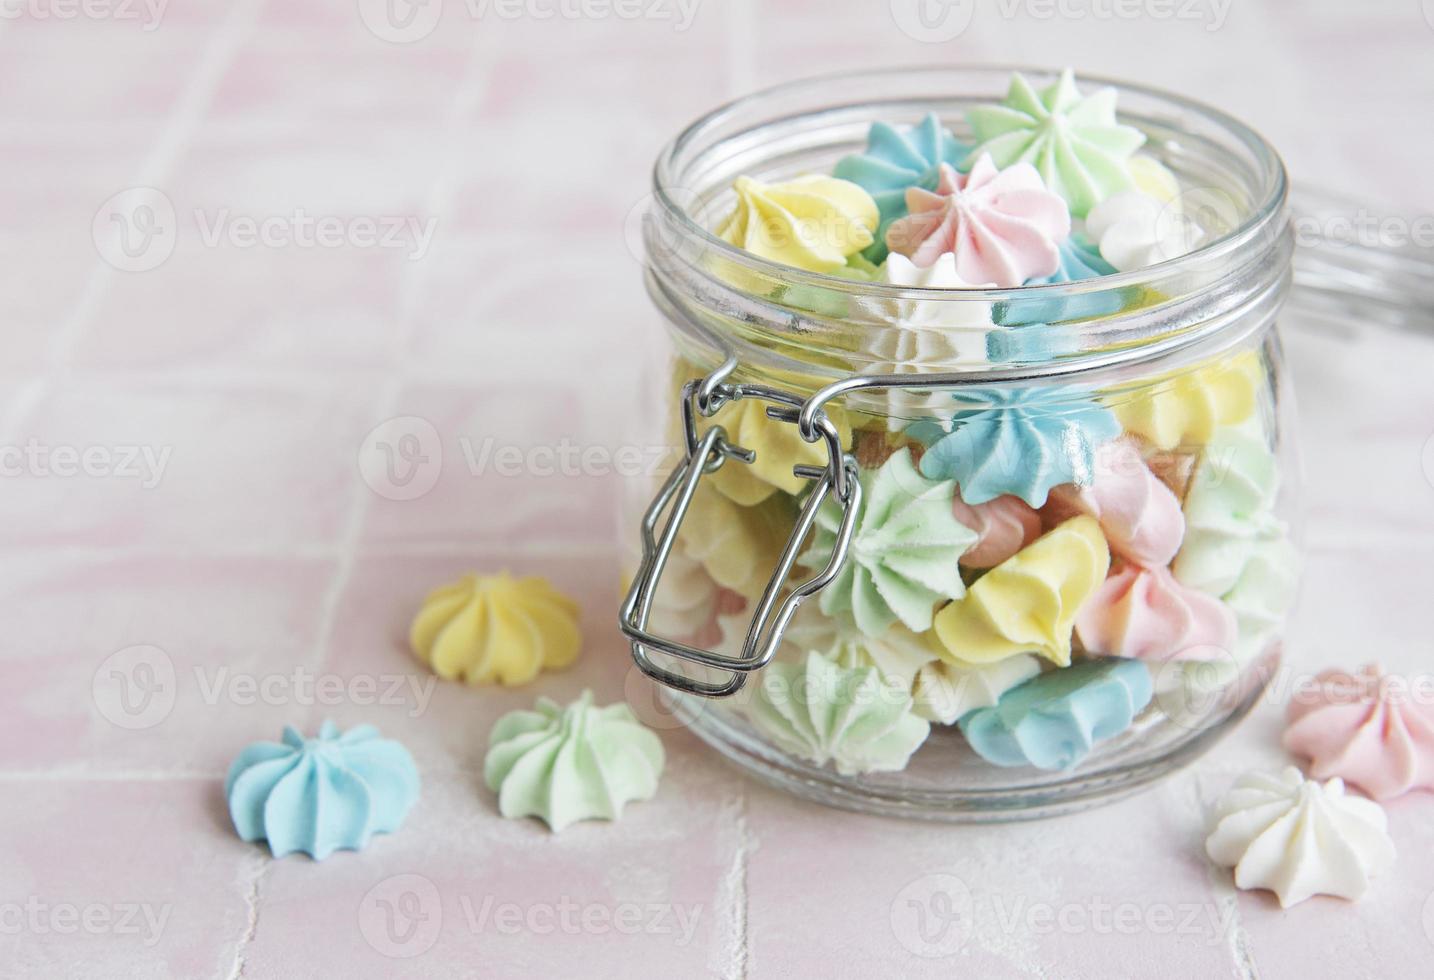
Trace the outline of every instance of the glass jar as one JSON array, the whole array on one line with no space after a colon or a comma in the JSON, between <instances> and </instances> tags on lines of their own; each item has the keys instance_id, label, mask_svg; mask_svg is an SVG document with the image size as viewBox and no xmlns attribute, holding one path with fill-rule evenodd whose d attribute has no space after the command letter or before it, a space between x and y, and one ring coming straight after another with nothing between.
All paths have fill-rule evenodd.
<instances>
[{"instance_id":1,"label":"glass jar","mask_svg":"<svg viewBox=\"0 0 1434 980\"><path fill-rule=\"evenodd\" d=\"M1252 707L1276 671L1297 574L1291 493L1297 486L1290 397L1274 321L1291 282L1284 168L1270 145L1236 119L1179 97L1116 82L1121 121L1145 132L1147 152L1180 178L1182 190L1160 219L1194 224L1208 244L1168 262L1084 281L1003 289L906 288L775 265L727 244L711 231L733 205L732 181L830 172L839 157L862 150L871 122L912 125L933 111L961 139L965 108L1004 97L1007 68L856 73L781 86L725 106L689 126L658 158L644 232L647 286L667 330L636 416L675 451L657 480L630 484L631 589L621 614L638 666L672 692L678 715L705 741L749 771L812 800L861 810L953 821L1042 816L1118 797L1196 757ZM1055 72L1025 71L1038 85L1055 81Z\"/></svg>"}]
</instances>

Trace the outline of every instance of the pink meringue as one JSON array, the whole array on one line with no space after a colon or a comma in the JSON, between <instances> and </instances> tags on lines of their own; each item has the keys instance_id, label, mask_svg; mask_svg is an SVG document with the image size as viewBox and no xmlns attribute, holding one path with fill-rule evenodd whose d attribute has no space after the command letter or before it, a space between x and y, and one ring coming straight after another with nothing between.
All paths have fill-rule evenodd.
<instances>
[{"instance_id":1,"label":"pink meringue","mask_svg":"<svg viewBox=\"0 0 1434 980\"><path fill-rule=\"evenodd\" d=\"M1086 650L1097 654L1157 661L1230 657L1235 645L1237 626L1234 613L1223 601L1177 582L1167 567L1146 568L1130 563L1121 563L1083 606L1076 618L1076 633Z\"/></svg>"},{"instance_id":2,"label":"pink meringue","mask_svg":"<svg viewBox=\"0 0 1434 980\"><path fill-rule=\"evenodd\" d=\"M961 500L959 489L952 502L953 513L958 522L977 533L978 541L959 557L959 565L981 569L996 567L1042 535L1041 515L1019 498L1012 495L1003 495L983 503L973 505Z\"/></svg>"},{"instance_id":3,"label":"pink meringue","mask_svg":"<svg viewBox=\"0 0 1434 980\"><path fill-rule=\"evenodd\" d=\"M906 256L918 267L930 266L945 252L955 253L957 274L968 283L992 283L999 287L1018 287L1030 279L1052 275L1060 265L1058 243L1070 236L1071 220L1068 205L1061 197L1047 189L1034 165L1019 162L1000 171L987 154L982 154L967 176L946 164L940 164L938 184L934 192L915 185L907 190L908 215L890 224L885 240L890 250Z\"/></svg>"},{"instance_id":4,"label":"pink meringue","mask_svg":"<svg viewBox=\"0 0 1434 980\"><path fill-rule=\"evenodd\" d=\"M1124 443L1117 447L1117 452L1098 461L1093 486L1064 485L1053 489L1044 515L1048 526L1053 526L1081 513L1096 517L1113 552L1137 564L1149 567L1168 565L1179 549L1185 532L1185 524L1180 501L1170 489L1143 461L1136 446Z\"/></svg>"},{"instance_id":5,"label":"pink meringue","mask_svg":"<svg viewBox=\"0 0 1434 980\"><path fill-rule=\"evenodd\" d=\"M1297 692L1288 709L1283 744L1291 753L1311 759L1310 775L1321 779L1336 776L1356 785L1378 801L1393 798L1414 789L1434 789L1434 698L1429 690L1413 690L1408 678L1384 674L1377 664L1366 665L1355 676L1338 670L1325 671L1316 676L1316 688Z\"/></svg>"}]
</instances>

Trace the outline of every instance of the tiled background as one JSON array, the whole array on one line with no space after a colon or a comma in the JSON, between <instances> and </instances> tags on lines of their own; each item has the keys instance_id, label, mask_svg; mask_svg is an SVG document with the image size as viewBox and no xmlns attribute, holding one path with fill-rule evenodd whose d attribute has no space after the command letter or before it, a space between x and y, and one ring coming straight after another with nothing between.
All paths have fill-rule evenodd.
<instances>
[{"instance_id":1,"label":"tiled background","mask_svg":"<svg viewBox=\"0 0 1434 980\"><path fill-rule=\"evenodd\" d=\"M663 733L672 760L659 795L615 825L582 824L555 838L533 823L499 821L479 775L489 725L534 695L623 697L627 658L615 632L617 478L471 473L459 440L536 447L617 445L636 346L661 343L622 232L661 142L712 103L773 81L844 67L973 61L1060 64L1189 91L1247 118L1281 147L1298 182L1344 189L1405 220L1434 211L1427 118L1434 91L1434 4L1182 0L1121 6L1101 0L972 0L970 27L947 43L923 43L900 30L907 0L700 0L691 23L599 16L604 4L442 2L387 7L432 31L405 44L385 40L384 4L360 0L171 0L168 6L17 0L0 20L0 381L0 446L95 451L91 475L62 476L34 461L0 480L0 659L0 974L7 977L686 976L1378 977L1425 974L1434 945L1434 800L1420 795L1389 807L1401 861L1357 907L1323 898L1283 913L1266 894L1238 894L1200 855L1202 810L1240 768L1278 761L1279 703L1266 704L1214 754L1144 796L1052 824L950 829L852 816L790 801L724 769L679 730ZM1300 387L1312 558L1291 649L1299 669L1373 659L1411 670L1428 664L1434 485L1432 342L1346 322L1340 332L1291 322L1287 346ZM402 833L316 865L301 857L276 862L230 833L219 784L227 763L245 742L322 718L374 722L410 746L425 772L425 796ZM428 587L474 565L545 574L582 601L588 646L579 667L520 692L422 688L392 704L310 706L285 677L424 677L403 648L406 621ZM205 242L204 227L294 214L435 222L428 250ZM444 462L420 500L390 500L371 489L374 426L406 415L429 419ZM134 187L175 209L173 253L150 271L120 271L103 203ZM924 958L905 890L938 873L958 876L976 897L975 929L944 958ZM109 670L134 667L135 644L174 669L173 704L137 731L116 725ZM374 914L407 890L422 900L406 959L389 957ZM272 695L251 705L217 682L267 678ZM129 448L164 455L158 472L119 466ZM641 915L637 933L592 924L624 908ZM514 931L493 915L508 904L535 918Z\"/></svg>"}]
</instances>

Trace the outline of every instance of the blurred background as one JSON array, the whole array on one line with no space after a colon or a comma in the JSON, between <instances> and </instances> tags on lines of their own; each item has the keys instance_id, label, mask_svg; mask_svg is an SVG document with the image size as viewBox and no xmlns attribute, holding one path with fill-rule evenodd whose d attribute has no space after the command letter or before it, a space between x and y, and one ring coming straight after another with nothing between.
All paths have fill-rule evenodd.
<instances>
[{"instance_id":1,"label":"blurred background","mask_svg":"<svg viewBox=\"0 0 1434 980\"><path fill-rule=\"evenodd\" d=\"M614 976L642 961L683 976L950 971L950 963L915 959L886 923L892 895L923 868L958 865L1030 899L1057 903L1094 892L1234 908L1189 850L1211 774L1277 759L1278 706L1263 709L1202 768L1123 806L1042 830L909 828L803 806L739 779L673 731L664 793L615 829L579 827L554 844L530 827L499 822L476 776L492 718L541 692L562 700L591 685L605 702L623 697L628 661L615 629L620 444L640 349L662 342L631 242L655 154L685 124L722 101L789 78L868 67L976 62L1063 66L1184 92L1244 118L1279 147L1296 182L1368 201L1381 236L1429 226L1434 3L1285 0L165 0L6 0L0 8L0 476L0 609L6 625L0 698L0 779L14 804L0 809L0 878L19 901L172 906L156 939L30 929L0 933L0 975L207 976L396 975L355 923L354 906L396 874L421 874L443 894L444 933L412 976L579 972ZM1287 341L1302 411L1311 553L1303 618L1290 644L1305 664L1363 662L1374 648L1427 653L1434 415L1428 341L1366 328L1356 310ZM325 718L375 722L410 745L424 770L426 800L402 836L319 869L233 840L217 785L241 745ZM547 575L582 602L588 649L580 666L534 690L474 694L445 685L386 703L306 699L293 679L245 701L232 678L389 676L421 682L402 637L427 589L471 567ZM1372 975L1357 950L1388 949L1388 970L1427 960L1434 925L1424 903L1434 847L1423 846L1373 911L1313 906L1292 926L1270 904L1239 902L1242 925L1211 940L1143 936L1177 975ZM474 882L502 897L674 900L706 911L686 945L611 936L511 936L465 930L453 898ZM1041 936L1019 930L981 938L962 962L978 975L1123 975L1131 951L1095 934ZM808 891L834 840L862 856L822 877L822 901ZM1398 816L1411 843L1431 811ZM1115 819L1127 848L1099 846ZM841 937L816 951L807 935Z\"/></svg>"}]
</instances>

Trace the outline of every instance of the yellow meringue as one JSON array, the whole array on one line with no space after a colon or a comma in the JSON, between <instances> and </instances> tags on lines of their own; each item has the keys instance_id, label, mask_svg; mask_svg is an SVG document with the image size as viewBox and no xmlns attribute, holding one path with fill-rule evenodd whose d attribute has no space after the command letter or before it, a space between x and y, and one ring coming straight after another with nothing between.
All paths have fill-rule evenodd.
<instances>
[{"instance_id":1,"label":"yellow meringue","mask_svg":"<svg viewBox=\"0 0 1434 980\"><path fill-rule=\"evenodd\" d=\"M1142 389L1108 397L1109 406L1126 430L1144 437L1158 449L1165 450L1208 442L1218 426L1237 424L1250 417L1255 410L1258 390L1263 380L1263 370L1258 352L1245 351L1234 355L1211 361L1195 369L1167 374L1146 380Z\"/></svg>"},{"instance_id":2,"label":"yellow meringue","mask_svg":"<svg viewBox=\"0 0 1434 980\"><path fill-rule=\"evenodd\" d=\"M724 426L729 441L756 452L756 459L750 464L731 459L708 478L720 491L734 502L746 506L758 505L778 490L795 495L807 488L811 482L793 474L793 467L799 464L825 466L827 461L824 442L807 443L801 437L795 424L771 419L765 414L770 403L757 399L745 399L723 405L711 422ZM837 428L843 448L851 444L852 432L846 413L842 409L829 405L823 409Z\"/></svg>"},{"instance_id":3,"label":"yellow meringue","mask_svg":"<svg viewBox=\"0 0 1434 980\"><path fill-rule=\"evenodd\" d=\"M737 178L734 185L737 201L734 211L715 230L722 239L762 258L813 272L833 273L846 267L848 257L872 245L879 218L878 205L864 188L847 180L819 175L805 175L789 181L768 184L747 176Z\"/></svg>"},{"instance_id":4,"label":"yellow meringue","mask_svg":"<svg viewBox=\"0 0 1434 980\"><path fill-rule=\"evenodd\" d=\"M497 683L510 686L531 682L543 668L554 669L569 665L577 657L581 643L577 604L540 577L515 578L505 572L490 576L466 575L459 581L431 592L410 626L410 643L416 655L430 665L441 678L476 684Z\"/></svg>"},{"instance_id":5,"label":"yellow meringue","mask_svg":"<svg viewBox=\"0 0 1434 980\"><path fill-rule=\"evenodd\" d=\"M1170 170L1154 158L1143 154L1137 154L1127 159L1127 168L1137 190L1164 204L1172 202L1180 193L1179 181Z\"/></svg>"},{"instance_id":6,"label":"yellow meringue","mask_svg":"<svg viewBox=\"0 0 1434 980\"><path fill-rule=\"evenodd\" d=\"M750 600L761 595L775 569L795 522L794 510L789 500L773 495L753 506L742 506L703 483L697 490L679 534L679 546L686 555L700 562L718 585L731 590ZM744 465L730 460L723 468Z\"/></svg>"},{"instance_id":7,"label":"yellow meringue","mask_svg":"<svg viewBox=\"0 0 1434 980\"><path fill-rule=\"evenodd\" d=\"M1103 582L1109 566L1109 550L1098 523L1092 517L1080 516L1061 524L987 573L968 588L966 596L947 605L936 615L934 627L944 649L945 658L960 665L984 665L1024 653L1035 653L1062 667L1070 665L1072 632L1078 609Z\"/></svg>"}]
</instances>

